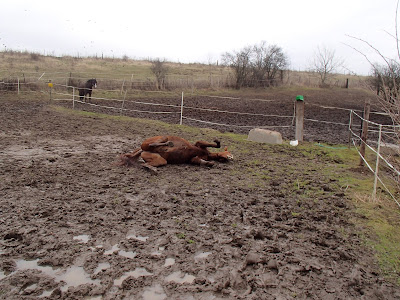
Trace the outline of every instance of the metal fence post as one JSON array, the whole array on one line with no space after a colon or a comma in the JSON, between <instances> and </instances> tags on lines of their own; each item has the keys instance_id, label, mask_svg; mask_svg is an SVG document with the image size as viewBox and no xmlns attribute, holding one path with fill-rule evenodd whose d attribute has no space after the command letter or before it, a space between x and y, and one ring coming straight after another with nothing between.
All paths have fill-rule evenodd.
<instances>
[{"instance_id":1,"label":"metal fence post","mask_svg":"<svg viewBox=\"0 0 400 300\"><path fill-rule=\"evenodd\" d=\"M380 151L381 142L382 130L382 126L380 123L379 128L379 133L377 151L377 156L375 168L374 177L374 183L373 192L372 196L374 201L376 200L376 194L378 177L379 169Z\"/></svg>"},{"instance_id":2,"label":"metal fence post","mask_svg":"<svg viewBox=\"0 0 400 300\"><path fill-rule=\"evenodd\" d=\"M348 145L349 149L351 148L351 144L352 132L353 114L353 110L350 110L349 125L349 132Z\"/></svg>"},{"instance_id":3,"label":"metal fence post","mask_svg":"<svg viewBox=\"0 0 400 300\"><path fill-rule=\"evenodd\" d=\"M183 108L184 98L183 94L184 95L182 91L181 105L181 109L180 120L180 125L182 125L183 115Z\"/></svg>"},{"instance_id":4,"label":"metal fence post","mask_svg":"<svg viewBox=\"0 0 400 300\"><path fill-rule=\"evenodd\" d=\"M364 166L364 162L363 158L365 157L365 149L367 141L368 131L368 126L370 111L370 100L368 97L366 101L365 100L364 112L364 116L362 128L361 143L360 147L360 151L362 158L360 158L360 162L359 164L360 166Z\"/></svg>"}]
</instances>

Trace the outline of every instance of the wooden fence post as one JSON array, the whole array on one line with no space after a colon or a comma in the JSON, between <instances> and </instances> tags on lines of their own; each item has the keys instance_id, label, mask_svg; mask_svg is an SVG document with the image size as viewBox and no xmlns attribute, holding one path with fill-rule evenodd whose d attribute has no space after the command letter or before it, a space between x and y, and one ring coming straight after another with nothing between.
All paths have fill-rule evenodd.
<instances>
[{"instance_id":1,"label":"wooden fence post","mask_svg":"<svg viewBox=\"0 0 400 300\"><path fill-rule=\"evenodd\" d=\"M365 100L364 112L364 116L362 128L361 141L360 152L361 156L359 165L362 166L364 166L364 162L366 145L368 133L368 124L370 112L370 100L368 97L366 101Z\"/></svg>"},{"instance_id":2,"label":"wooden fence post","mask_svg":"<svg viewBox=\"0 0 400 300\"><path fill-rule=\"evenodd\" d=\"M299 141L299 142L303 141L304 118L304 98L302 95L298 95L296 98L295 110L296 118L295 140Z\"/></svg>"}]
</instances>

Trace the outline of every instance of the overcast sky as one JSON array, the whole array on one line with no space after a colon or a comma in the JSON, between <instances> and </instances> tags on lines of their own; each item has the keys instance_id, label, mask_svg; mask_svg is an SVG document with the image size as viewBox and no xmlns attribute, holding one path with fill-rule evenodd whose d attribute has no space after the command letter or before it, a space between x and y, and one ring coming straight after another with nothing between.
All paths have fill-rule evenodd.
<instances>
[{"instance_id":1,"label":"overcast sky","mask_svg":"<svg viewBox=\"0 0 400 300\"><path fill-rule=\"evenodd\" d=\"M366 54L371 61L382 63L369 47L347 35L368 41L389 58L396 58L395 19L397 0L266 0L262 1L208 0L197 1L181 0L101 1L103 0L59 1L1 0L0 13L0 49L26 50L55 55L76 55L85 56L102 55L120 57L126 55L131 58L158 58L182 62L216 62L224 52L231 52L265 41L270 45L274 44L280 46L290 59L291 69L298 70L308 69L317 47L325 47L335 51L336 57L343 59L348 70L360 74L368 74L371 68L363 56L355 51L352 47Z\"/></svg>"}]
</instances>

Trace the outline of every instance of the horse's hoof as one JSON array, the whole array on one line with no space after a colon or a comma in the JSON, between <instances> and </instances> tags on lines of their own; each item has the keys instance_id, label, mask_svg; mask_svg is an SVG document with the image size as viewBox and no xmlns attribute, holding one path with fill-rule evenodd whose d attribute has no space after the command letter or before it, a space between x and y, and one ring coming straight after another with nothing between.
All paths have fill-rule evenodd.
<instances>
[{"instance_id":1,"label":"horse's hoof","mask_svg":"<svg viewBox=\"0 0 400 300\"><path fill-rule=\"evenodd\" d=\"M157 168L153 166L146 164L144 164L143 167L147 169L152 175L157 175L158 173Z\"/></svg>"},{"instance_id":2,"label":"horse's hoof","mask_svg":"<svg viewBox=\"0 0 400 300\"><path fill-rule=\"evenodd\" d=\"M174 147L174 143L172 141L168 141L167 145L170 147Z\"/></svg>"},{"instance_id":3,"label":"horse's hoof","mask_svg":"<svg viewBox=\"0 0 400 300\"><path fill-rule=\"evenodd\" d=\"M213 167L215 163L211 161L207 161L205 165L208 167Z\"/></svg>"}]
</instances>

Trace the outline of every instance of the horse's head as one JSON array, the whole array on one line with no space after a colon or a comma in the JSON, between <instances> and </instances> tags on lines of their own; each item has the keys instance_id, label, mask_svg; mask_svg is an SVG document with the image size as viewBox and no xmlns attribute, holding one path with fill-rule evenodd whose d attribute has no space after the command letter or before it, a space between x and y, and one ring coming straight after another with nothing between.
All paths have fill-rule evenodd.
<instances>
[{"instance_id":1,"label":"horse's head","mask_svg":"<svg viewBox=\"0 0 400 300\"><path fill-rule=\"evenodd\" d=\"M225 146L224 151L216 153L214 154L216 155L215 160L219 161L220 162L227 162L231 160L233 160L233 155L227 150L227 146L226 148Z\"/></svg>"},{"instance_id":2,"label":"horse's head","mask_svg":"<svg viewBox=\"0 0 400 300\"><path fill-rule=\"evenodd\" d=\"M87 83L91 83L90 84L92 88L97 88L97 80L95 79L91 79L87 81L89 82Z\"/></svg>"}]
</instances>

